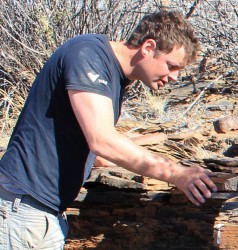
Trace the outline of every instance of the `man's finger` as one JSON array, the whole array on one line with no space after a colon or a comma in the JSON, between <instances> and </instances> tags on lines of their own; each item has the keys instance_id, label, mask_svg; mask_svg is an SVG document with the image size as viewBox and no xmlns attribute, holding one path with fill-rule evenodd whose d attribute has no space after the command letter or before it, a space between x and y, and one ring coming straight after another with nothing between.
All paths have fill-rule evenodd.
<instances>
[{"instance_id":1,"label":"man's finger","mask_svg":"<svg viewBox=\"0 0 238 250\"><path fill-rule=\"evenodd\" d=\"M217 190L217 188L213 181L208 177L210 176L205 175L201 177L201 179L212 192L216 192ZM209 198L208 196L207 198Z\"/></svg>"},{"instance_id":2,"label":"man's finger","mask_svg":"<svg viewBox=\"0 0 238 250\"><path fill-rule=\"evenodd\" d=\"M199 184L195 186L194 184L190 184L189 187L189 189L195 199L200 203L204 203L205 201L205 200L203 196L199 190L198 191L198 187L200 190L203 189L205 190L204 187L205 186L206 189L207 189L205 185L206 184L204 184L201 182L202 183L197 183Z\"/></svg>"},{"instance_id":3,"label":"man's finger","mask_svg":"<svg viewBox=\"0 0 238 250\"><path fill-rule=\"evenodd\" d=\"M188 191L185 191L185 194L187 197L194 205L199 206L200 206L200 202L196 199L190 190L186 190Z\"/></svg>"},{"instance_id":4,"label":"man's finger","mask_svg":"<svg viewBox=\"0 0 238 250\"><path fill-rule=\"evenodd\" d=\"M197 190L200 194L200 195L204 197L209 198L211 197L211 193L206 184L200 179L199 179L194 182L195 187L199 190ZM205 203L205 200L204 201Z\"/></svg>"}]
</instances>

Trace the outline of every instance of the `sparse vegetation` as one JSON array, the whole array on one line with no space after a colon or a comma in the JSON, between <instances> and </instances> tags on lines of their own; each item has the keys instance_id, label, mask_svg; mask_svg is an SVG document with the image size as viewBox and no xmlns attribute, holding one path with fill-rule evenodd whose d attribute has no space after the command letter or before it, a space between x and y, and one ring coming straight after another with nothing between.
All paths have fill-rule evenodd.
<instances>
[{"instance_id":1,"label":"sparse vegetation","mask_svg":"<svg viewBox=\"0 0 238 250\"><path fill-rule=\"evenodd\" d=\"M136 82L128 89L124 105L128 115L140 121L142 125L146 125L149 120L157 124L172 121L175 129L179 131L186 129L191 131L201 125L205 116L209 116L206 112L206 102L201 98L187 113L184 107L175 107L173 98L170 94L169 88L177 89L189 84L194 86L194 94L187 103L187 109L201 91L196 87L202 82L206 86L220 75L224 85L223 89L219 88L220 94L228 85L228 79L230 85L236 85L237 69L238 61L237 56L238 48L237 44L238 35L237 27L238 23L237 2L230 0L225 1L219 0L212 1L208 0L200 1L196 0L156 1L114 0L92 0L72 1L68 0L60 1L22 1L0 0L0 33L1 37L0 58L0 135L11 133L25 100L32 83L46 60L55 49L68 39L79 34L92 33L106 34L111 40L119 40L127 38L137 22L144 14L164 8L182 11L192 23L202 44L198 60L195 64L189 66L182 72L179 80L176 84L156 93L150 91L140 82ZM127 100L134 101L134 106L127 106Z\"/></svg>"},{"instance_id":2,"label":"sparse vegetation","mask_svg":"<svg viewBox=\"0 0 238 250\"><path fill-rule=\"evenodd\" d=\"M160 141L156 144L143 144L151 151L168 157L186 166L202 163L204 159L211 158L215 155L224 155L224 151L233 145L230 138L238 137L236 132L222 136L213 136L211 131L212 123L216 118L212 110L219 107L219 98L233 97L235 111L237 105L238 61L238 1L230 0L101 0L63 0L59 1L7 0L0 0L0 34L1 38L0 53L0 157L5 149L10 135L34 80L47 59L54 50L68 39L80 34L93 33L106 34L111 40L119 40L127 38L139 20L144 14L164 8L182 11L193 24L202 45L197 62L182 71L178 82L157 92L152 92L138 80L127 89L122 112L122 132L134 132L142 134L156 134L158 138L161 134L169 139L164 142ZM159 203L161 199L167 200L167 196L159 196L152 203L150 214L150 206L146 207L147 200L145 195L135 203L135 197L139 197L136 189L136 196L130 191L129 197L133 197L132 202L136 207L125 207L125 201L120 209L117 202L113 216L118 210L120 219L124 208L127 219L133 221L136 208L145 207L145 215L150 215L139 224L138 217L136 223L129 225L119 222L113 225L113 231L127 243L129 238L124 236L128 234L143 236L147 244L154 237L155 241L162 240L164 246L168 230L172 232L171 223L178 222L175 229L186 229L181 217L174 219L173 210L169 209L168 214L163 221L165 210ZM90 220L85 220L85 216L95 213L95 206L91 211L90 206L82 211L90 211L81 215L86 222L83 226L76 221L80 226L80 244L85 248L105 247L110 249L110 237L104 237L103 224L96 222L100 226L93 229L93 235L90 230L92 224ZM213 213L217 209L212 201L211 212L208 206L204 207L207 212L204 218L209 218L209 226L213 221ZM112 206L107 209L104 204L102 210L98 209L100 215L104 220L112 211ZM71 241L65 249L77 248L77 238L74 234ZM161 224L165 224L165 236L161 235L161 229L155 221L159 218ZM182 86L186 88L191 86L186 96L178 95ZM229 110L228 106L234 105L230 102L219 114L225 115L233 110ZM160 212L157 217L153 221L153 214L156 208ZM186 236L182 235L178 239L173 238L173 245ZM195 225L192 213L189 213L191 223ZM198 232L204 229L206 225L202 222ZM208 100L212 99L218 105L211 105ZM218 166L215 171L224 171L222 167ZM202 89L211 86L200 96ZM187 215L189 210L179 208ZM224 215L222 214L220 222L224 223ZM214 84L210 84L219 77L219 81ZM237 157L237 141L234 155ZM199 137L192 132L198 130ZM179 195L178 204L183 203ZM176 200L172 200L172 205L176 204ZM200 221L202 215L197 213ZM98 228L101 234L96 235ZM202 243L206 240L203 234ZM213 230L206 228L208 233ZM145 229L150 233L145 235ZM142 210L136 211L140 215ZM120 245L120 238L116 243Z\"/></svg>"}]
</instances>

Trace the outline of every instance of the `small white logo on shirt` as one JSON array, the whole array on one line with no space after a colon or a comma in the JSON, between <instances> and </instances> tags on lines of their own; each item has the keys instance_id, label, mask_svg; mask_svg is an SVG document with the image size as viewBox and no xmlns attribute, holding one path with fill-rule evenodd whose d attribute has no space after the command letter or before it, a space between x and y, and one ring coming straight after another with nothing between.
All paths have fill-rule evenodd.
<instances>
[{"instance_id":1,"label":"small white logo on shirt","mask_svg":"<svg viewBox=\"0 0 238 250\"><path fill-rule=\"evenodd\" d=\"M105 85L107 85L109 83L105 80L101 79L99 79L99 82Z\"/></svg>"},{"instance_id":2,"label":"small white logo on shirt","mask_svg":"<svg viewBox=\"0 0 238 250\"><path fill-rule=\"evenodd\" d=\"M86 74L88 75L88 76L92 82L96 82L95 81L98 79L99 84L100 83L106 85L109 83L105 80L101 79L99 79L98 78L99 78L100 75L98 74L94 74L90 72Z\"/></svg>"},{"instance_id":3,"label":"small white logo on shirt","mask_svg":"<svg viewBox=\"0 0 238 250\"><path fill-rule=\"evenodd\" d=\"M97 80L100 75L91 73L90 71L88 74L87 74L91 81L94 82Z\"/></svg>"}]
</instances>

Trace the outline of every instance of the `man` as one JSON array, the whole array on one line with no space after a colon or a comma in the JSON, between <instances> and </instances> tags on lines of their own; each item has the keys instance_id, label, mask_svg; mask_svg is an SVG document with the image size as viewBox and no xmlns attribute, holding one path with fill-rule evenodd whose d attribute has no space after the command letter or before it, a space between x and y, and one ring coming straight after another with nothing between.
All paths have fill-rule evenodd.
<instances>
[{"instance_id":1,"label":"man","mask_svg":"<svg viewBox=\"0 0 238 250\"><path fill-rule=\"evenodd\" d=\"M124 88L131 82L138 79L142 81L153 90L158 90L170 81L176 81L180 69L194 60L198 49L198 40L194 35L191 27L179 13L162 11L144 17L130 37L128 41L112 42L102 35L83 35L71 39L63 45L50 57L37 77L30 92L9 143L7 150L0 163L1 228L0 233L0 242L4 249L62 249L67 232L67 226L63 212L69 204L73 202L89 174L96 155L136 173L153 178L172 183L184 192L192 203L198 205L211 196L211 191L216 191L216 187L209 177L212 173L200 167L194 167L186 168L179 166L170 160L154 154L137 145L130 139L118 133L114 126L118 120Z\"/></svg>"}]
</instances>

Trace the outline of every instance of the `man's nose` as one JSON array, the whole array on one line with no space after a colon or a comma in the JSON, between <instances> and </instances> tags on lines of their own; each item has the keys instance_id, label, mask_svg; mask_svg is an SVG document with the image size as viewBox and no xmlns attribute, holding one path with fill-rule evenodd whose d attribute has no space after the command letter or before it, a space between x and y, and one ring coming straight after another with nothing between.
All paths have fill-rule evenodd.
<instances>
[{"instance_id":1,"label":"man's nose","mask_svg":"<svg viewBox=\"0 0 238 250\"><path fill-rule=\"evenodd\" d=\"M177 82L179 71L178 70L172 72L168 75L169 81L175 82L176 80Z\"/></svg>"}]
</instances>

